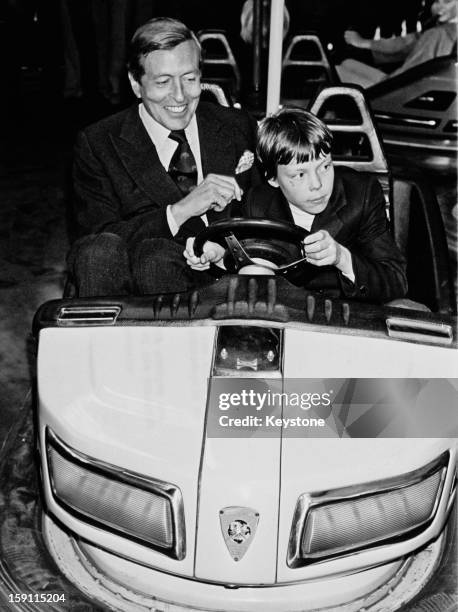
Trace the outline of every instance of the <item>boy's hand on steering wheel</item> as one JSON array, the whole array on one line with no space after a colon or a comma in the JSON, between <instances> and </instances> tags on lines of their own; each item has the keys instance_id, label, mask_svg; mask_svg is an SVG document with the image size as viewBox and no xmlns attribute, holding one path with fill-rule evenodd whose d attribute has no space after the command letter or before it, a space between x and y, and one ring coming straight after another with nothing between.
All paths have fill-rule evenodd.
<instances>
[{"instance_id":1,"label":"boy's hand on steering wheel","mask_svg":"<svg viewBox=\"0 0 458 612\"><path fill-rule=\"evenodd\" d=\"M319 231L309 235L303 240L305 253L307 258L307 262L318 267L329 265L334 266L340 270L343 274L352 275L353 271L351 255L348 249L339 244L329 233L327 230L319 230Z\"/></svg>"},{"instance_id":2,"label":"boy's hand on steering wheel","mask_svg":"<svg viewBox=\"0 0 458 612\"><path fill-rule=\"evenodd\" d=\"M199 257L194 254L194 237L189 237L186 242L186 247L183 253L187 263L193 270L202 271L209 269L211 263L224 267L222 261L226 250L220 245L214 242L208 241L204 243L202 255Z\"/></svg>"},{"instance_id":3,"label":"boy's hand on steering wheel","mask_svg":"<svg viewBox=\"0 0 458 612\"><path fill-rule=\"evenodd\" d=\"M340 246L326 230L321 230L312 234L311 234L304 239L304 249L308 262L316 266L334 265L338 265L339 257L339 248Z\"/></svg>"}]
</instances>

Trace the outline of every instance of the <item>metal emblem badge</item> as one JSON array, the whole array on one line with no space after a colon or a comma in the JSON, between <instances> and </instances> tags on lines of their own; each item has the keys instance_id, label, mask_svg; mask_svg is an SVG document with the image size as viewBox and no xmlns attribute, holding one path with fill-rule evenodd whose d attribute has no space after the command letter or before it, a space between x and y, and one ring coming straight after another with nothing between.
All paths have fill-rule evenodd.
<instances>
[{"instance_id":1,"label":"metal emblem badge","mask_svg":"<svg viewBox=\"0 0 458 612\"><path fill-rule=\"evenodd\" d=\"M259 513L251 508L232 506L221 509L219 514L220 518L220 523L224 540L230 554L234 561L240 561L245 554L255 535L259 519Z\"/></svg>"}]
</instances>

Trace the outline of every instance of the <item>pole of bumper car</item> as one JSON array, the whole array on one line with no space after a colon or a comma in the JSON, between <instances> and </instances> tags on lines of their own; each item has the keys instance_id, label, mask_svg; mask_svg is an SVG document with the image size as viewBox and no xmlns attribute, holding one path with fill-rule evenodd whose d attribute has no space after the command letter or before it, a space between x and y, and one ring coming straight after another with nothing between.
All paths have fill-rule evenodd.
<instances>
[{"instance_id":1,"label":"pole of bumper car","mask_svg":"<svg viewBox=\"0 0 458 612\"><path fill-rule=\"evenodd\" d=\"M261 69L262 47L262 42L263 0L254 0L253 5L253 32L252 45L253 49L252 64L252 79L250 91L248 97L248 104L251 110L256 114L263 111L263 104L261 86Z\"/></svg>"},{"instance_id":2,"label":"pole of bumper car","mask_svg":"<svg viewBox=\"0 0 458 612\"><path fill-rule=\"evenodd\" d=\"M255 95L259 95L261 87L260 85L261 67L262 37L262 0L254 0L253 29L253 86Z\"/></svg>"},{"instance_id":3,"label":"pole of bumper car","mask_svg":"<svg viewBox=\"0 0 458 612\"><path fill-rule=\"evenodd\" d=\"M267 96L267 100L266 115L274 113L278 110L280 100L281 72L282 62L283 26L284 0L271 0L269 54Z\"/></svg>"}]
</instances>

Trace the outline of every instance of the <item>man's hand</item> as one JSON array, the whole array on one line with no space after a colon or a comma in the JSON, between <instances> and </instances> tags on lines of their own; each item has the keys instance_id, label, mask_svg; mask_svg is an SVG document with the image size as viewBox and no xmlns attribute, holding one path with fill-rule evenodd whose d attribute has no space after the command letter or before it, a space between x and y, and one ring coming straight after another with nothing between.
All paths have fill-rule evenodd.
<instances>
[{"instance_id":1,"label":"man's hand","mask_svg":"<svg viewBox=\"0 0 458 612\"><path fill-rule=\"evenodd\" d=\"M203 248L203 252L201 256L197 257L194 252L194 236L187 239L185 251L183 253L187 263L192 269L200 271L207 270L210 266L210 262L219 265L224 268L222 261L226 250L219 244L209 241L205 242Z\"/></svg>"},{"instance_id":2,"label":"man's hand","mask_svg":"<svg viewBox=\"0 0 458 612\"><path fill-rule=\"evenodd\" d=\"M240 201L243 192L234 177L215 174L209 174L205 178L194 190L181 200L171 205L170 209L174 219L179 227L190 218L195 216L199 216L212 209L217 211L221 211L234 199Z\"/></svg>"},{"instance_id":3,"label":"man's hand","mask_svg":"<svg viewBox=\"0 0 458 612\"><path fill-rule=\"evenodd\" d=\"M371 49L371 40L363 38L359 33L353 30L346 30L344 33L345 42L349 45L362 49Z\"/></svg>"},{"instance_id":4,"label":"man's hand","mask_svg":"<svg viewBox=\"0 0 458 612\"><path fill-rule=\"evenodd\" d=\"M304 240L304 248L307 258L307 262L319 267L328 265L335 266L341 269L344 248L338 243L334 239L327 230L321 230L307 236Z\"/></svg>"}]
</instances>

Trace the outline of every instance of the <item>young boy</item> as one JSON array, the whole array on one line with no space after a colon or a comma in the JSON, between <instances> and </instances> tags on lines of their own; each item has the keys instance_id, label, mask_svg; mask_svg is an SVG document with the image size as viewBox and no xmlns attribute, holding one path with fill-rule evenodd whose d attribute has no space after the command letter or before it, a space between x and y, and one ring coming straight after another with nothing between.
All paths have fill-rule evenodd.
<instances>
[{"instance_id":1,"label":"young boy","mask_svg":"<svg viewBox=\"0 0 458 612\"><path fill-rule=\"evenodd\" d=\"M332 136L324 124L311 113L300 109L283 109L275 115L264 118L258 129L257 154L268 182L249 191L244 208L244 216L291 222L311 232L304 240L304 250L308 260L294 275L293 282L311 288L334 285L340 295L357 299L384 302L405 296L407 288L404 261L390 234L385 212L385 202L380 184L373 176L346 168L334 169L331 154ZM212 243L205 243L203 255L198 259L192 250L193 239L189 239L185 253L188 265L195 269L206 269L210 263L220 263L224 255L224 248ZM310 274L311 266L316 267L315 274Z\"/></svg>"}]
</instances>

